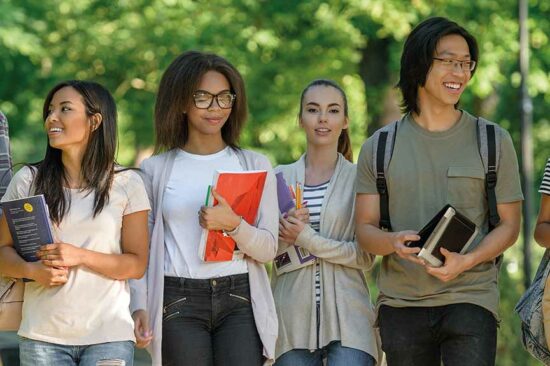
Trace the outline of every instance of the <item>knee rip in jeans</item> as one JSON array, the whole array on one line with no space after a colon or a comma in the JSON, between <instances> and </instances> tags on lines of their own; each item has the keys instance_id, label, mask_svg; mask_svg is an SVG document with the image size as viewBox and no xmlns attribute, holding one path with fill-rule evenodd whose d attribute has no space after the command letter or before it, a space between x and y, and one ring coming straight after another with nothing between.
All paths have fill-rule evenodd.
<instances>
[{"instance_id":1,"label":"knee rip in jeans","mask_svg":"<svg viewBox=\"0 0 550 366\"><path fill-rule=\"evenodd\" d=\"M98 361L97 360L96 366L126 366L126 364L125 360L121 359L103 359Z\"/></svg>"}]
</instances>

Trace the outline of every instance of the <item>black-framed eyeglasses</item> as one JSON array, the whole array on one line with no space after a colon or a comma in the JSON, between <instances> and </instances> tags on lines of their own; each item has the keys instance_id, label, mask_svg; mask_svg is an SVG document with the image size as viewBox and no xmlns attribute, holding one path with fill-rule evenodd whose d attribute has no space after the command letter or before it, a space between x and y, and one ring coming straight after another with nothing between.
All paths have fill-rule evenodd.
<instances>
[{"instance_id":1,"label":"black-framed eyeglasses","mask_svg":"<svg viewBox=\"0 0 550 366\"><path fill-rule=\"evenodd\" d=\"M233 105L236 98L235 94L228 91L223 91L215 95L206 91L199 90L194 93L193 96L194 103L196 108L201 109L209 109L212 105L215 98L219 107L223 109L230 109Z\"/></svg>"},{"instance_id":2,"label":"black-framed eyeglasses","mask_svg":"<svg viewBox=\"0 0 550 366\"><path fill-rule=\"evenodd\" d=\"M434 60L438 60L445 69L452 70L454 69L458 66L462 71L466 72L470 72L474 70L476 65L476 61L472 60L463 60L449 59L433 57Z\"/></svg>"}]
</instances>

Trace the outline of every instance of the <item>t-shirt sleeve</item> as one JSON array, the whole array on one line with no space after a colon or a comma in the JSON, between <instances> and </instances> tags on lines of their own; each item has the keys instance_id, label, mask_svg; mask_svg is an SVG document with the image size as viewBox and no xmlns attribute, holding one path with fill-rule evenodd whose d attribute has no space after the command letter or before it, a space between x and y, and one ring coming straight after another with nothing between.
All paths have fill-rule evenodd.
<instances>
[{"instance_id":1,"label":"t-shirt sleeve","mask_svg":"<svg viewBox=\"0 0 550 366\"><path fill-rule=\"evenodd\" d=\"M373 172L372 161L372 150L373 138L371 137L363 144L359 155L357 165L356 188L356 192L359 194L363 193L366 194L378 194L376 186L376 181L375 176Z\"/></svg>"},{"instance_id":2,"label":"t-shirt sleeve","mask_svg":"<svg viewBox=\"0 0 550 366\"><path fill-rule=\"evenodd\" d=\"M497 203L509 203L523 200L523 196L521 186L517 156L513 144L511 137L507 131L501 130L502 132L500 157L497 175L497 184L495 190L497 201Z\"/></svg>"},{"instance_id":3,"label":"t-shirt sleeve","mask_svg":"<svg viewBox=\"0 0 550 366\"><path fill-rule=\"evenodd\" d=\"M542 181L539 189L539 193L543 194L550 195L550 158L549 158L546 165Z\"/></svg>"},{"instance_id":4,"label":"t-shirt sleeve","mask_svg":"<svg viewBox=\"0 0 550 366\"><path fill-rule=\"evenodd\" d=\"M1 200L3 202L27 197L31 195L30 188L34 177L33 173L29 167L25 166L16 173L10 182L8 186L4 195Z\"/></svg>"},{"instance_id":5,"label":"t-shirt sleeve","mask_svg":"<svg viewBox=\"0 0 550 366\"><path fill-rule=\"evenodd\" d=\"M124 211L124 215L126 215L137 212L142 211L146 211L150 210L150 205L143 181L139 174L134 171L126 171L129 176L126 189L128 201Z\"/></svg>"}]
</instances>

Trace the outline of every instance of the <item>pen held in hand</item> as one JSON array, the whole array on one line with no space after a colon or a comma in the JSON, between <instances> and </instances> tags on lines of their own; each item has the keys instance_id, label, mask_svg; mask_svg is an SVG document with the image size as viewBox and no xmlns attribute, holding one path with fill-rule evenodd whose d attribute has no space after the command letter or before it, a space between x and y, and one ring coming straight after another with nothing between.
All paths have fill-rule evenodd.
<instances>
[{"instance_id":1,"label":"pen held in hand","mask_svg":"<svg viewBox=\"0 0 550 366\"><path fill-rule=\"evenodd\" d=\"M302 192L303 192L301 183L297 182L296 183L296 209L300 209L302 206Z\"/></svg>"},{"instance_id":2,"label":"pen held in hand","mask_svg":"<svg viewBox=\"0 0 550 366\"><path fill-rule=\"evenodd\" d=\"M207 192L205 200L205 204L203 205L208 206L212 186L210 185L208 185Z\"/></svg>"}]
</instances>

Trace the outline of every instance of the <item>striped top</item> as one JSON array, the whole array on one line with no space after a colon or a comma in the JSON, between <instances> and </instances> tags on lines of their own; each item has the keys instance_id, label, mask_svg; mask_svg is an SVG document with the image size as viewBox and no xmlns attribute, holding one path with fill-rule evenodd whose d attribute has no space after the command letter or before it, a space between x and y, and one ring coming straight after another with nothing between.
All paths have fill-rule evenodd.
<instances>
[{"instance_id":1,"label":"striped top","mask_svg":"<svg viewBox=\"0 0 550 366\"><path fill-rule=\"evenodd\" d=\"M311 228L318 232L320 228L320 217L321 209L324 197L330 181L328 181L322 184L313 186L309 185L304 185L303 197L304 201L307 201L307 207L309 210L310 224ZM321 290L319 261L316 262L315 285L315 295L316 303L320 305Z\"/></svg>"},{"instance_id":2,"label":"striped top","mask_svg":"<svg viewBox=\"0 0 550 366\"><path fill-rule=\"evenodd\" d=\"M550 195L550 158L549 158L546 165L542 181L540 186L539 193Z\"/></svg>"},{"instance_id":3,"label":"striped top","mask_svg":"<svg viewBox=\"0 0 550 366\"><path fill-rule=\"evenodd\" d=\"M320 216L322 204L329 183L328 181L322 184L313 186L309 185L304 185L303 198L304 201L307 201L307 208L309 209L310 225L316 232L319 232L320 224Z\"/></svg>"}]
</instances>

